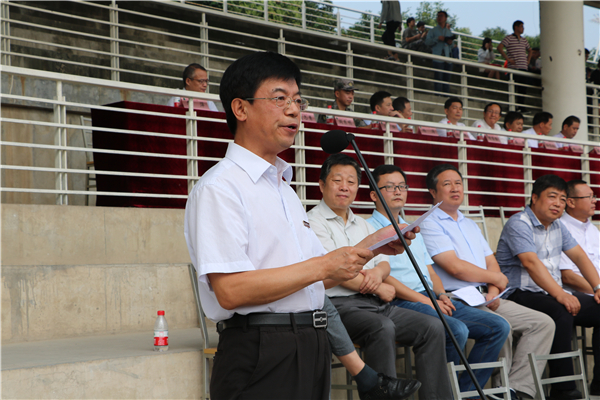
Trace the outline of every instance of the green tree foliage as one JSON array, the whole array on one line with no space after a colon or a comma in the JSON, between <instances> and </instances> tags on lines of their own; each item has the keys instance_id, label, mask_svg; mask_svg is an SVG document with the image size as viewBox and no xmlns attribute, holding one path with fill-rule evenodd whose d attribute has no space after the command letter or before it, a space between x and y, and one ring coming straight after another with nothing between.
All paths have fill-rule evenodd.
<instances>
[{"instance_id":1,"label":"green tree foliage","mask_svg":"<svg viewBox=\"0 0 600 400\"><path fill-rule=\"evenodd\" d=\"M508 35L508 33L506 30L499 26L492 28L487 28L481 33L481 37L488 37L492 39L492 40L496 40L501 41L504 37Z\"/></svg>"},{"instance_id":2,"label":"green tree foliage","mask_svg":"<svg viewBox=\"0 0 600 400\"><path fill-rule=\"evenodd\" d=\"M528 41L529 44L531 48L539 48L540 46L540 35L534 36L529 36L525 35L525 37Z\"/></svg>"},{"instance_id":3,"label":"green tree foliage","mask_svg":"<svg viewBox=\"0 0 600 400\"><path fill-rule=\"evenodd\" d=\"M430 2L426 1L422 1L417 8L415 15L412 15L416 21L424 21L427 25L436 26L437 24L437 13L440 11L446 11L448 15L447 23L450 24L452 29L453 29L457 26L458 18L455 14L450 14L442 1Z\"/></svg>"},{"instance_id":4,"label":"green tree foliage","mask_svg":"<svg viewBox=\"0 0 600 400\"><path fill-rule=\"evenodd\" d=\"M356 37L366 40L370 40L371 15L362 13L360 20L355 23L347 28L342 28L342 36ZM380 40L383 30L378 28L378 24L380 23L380 16L373 16L374 22L375 33L374 31L376 41ZM370 13L372 11L368 10L366 11Z\"/></svg>"}]
</instances>

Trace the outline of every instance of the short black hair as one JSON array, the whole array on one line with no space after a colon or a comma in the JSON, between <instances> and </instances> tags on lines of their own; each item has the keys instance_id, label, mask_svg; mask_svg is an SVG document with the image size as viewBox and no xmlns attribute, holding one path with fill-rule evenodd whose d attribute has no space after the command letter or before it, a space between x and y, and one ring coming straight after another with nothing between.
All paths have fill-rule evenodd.
<instances>
[{"instance_id":1,"label":"short black hair","mask_svg":"<svg viewBox=\"0 0 600 400\"><path fill-rule=\"evenodd\" d=\"M399 167L394 165L388 164L385 164L377 166L372 173L375 182L379 187L379 180L381 176L397 172L401 173L406 183L407 181L407 177L404 171ZM375 190L372 186L370 190Z\"/></svg>"},{"instance_id":2,"label":"short black hair","mask_svg":"<svg viewBox=\"0 0 600 400\"><path fill-rule=\"evenodd\" d=\"M410 22L411 22L415 20L415 18L411 17L409 17L406 21L407 26Z\"/></svg>"},{"instance_id":3,"label":"short black hair","mask_svg":"<svg viewBox=\"0 0 600 400\"><path fill-rule=\"evenodd\" d=\"M443 13L446 17L447 19L448 17L448 13L444 10L438 10L436 14Z\"/></svg>"},{"instance_id":4,"label":"short black hair","mask_svg":"<svg viewBox=\"0 0 600 400\"><path fill-rule=\"evenodd\" d=\"M426 182L427 188L433 190L437 190L438 176L445 171L450 170L457 172L462 180L463 179L462 175L458 169L454 166L446 163L447 164L439 164L433 167L428 173L426 177Z\"/></svg>"},{"instance_id":5,"label":"short black hair","mask_svg":"<svg viewBox=\"0 0 600 400\"><path fill-rule=\"evenodd\" d=\"M499 103L493 102L491 102L486 105L484 109L484 113L486 113L491 106L496 105L500 108L500 115L502 115L502 107Z\"/></svg>"},{"instance_id":6,"label":"short black hair","mask_svg":"<svg viewBox=\"0 0 600 400\"><path fill-rule=\"evenodd\" d=\"M398 111L402 113L405 109L406 108L406 104L411 102L405 97L399 97L394 100L393 99L392 105L394 109L394 110Z\"/></svg>"},{"instance_id":7,"label":"short black hair","mask_svg":"<svg viewBox=\"0 0 600 400\"><path fill-rule=\"evenodd\" d=\"M532 190L532 197L534 193L539 197L546 189L550 188L554 188L560 191L567 193L567 184L564 179L556 175L552 174L548 174L540 177L534 182ZM532 201L530 201L530 206L532 205Z\"/></svg>"},{"instance_id":8,"label":"short black hair","mask_svg":"<svg viewBox=\"0 0 600 400\"><path fill-rule=\"evenodd\" d=\"M457 97L451 97L447 99L444 105L445 110L446 109L449 109L453 103L460 103L461 106L463 106L463 104L462 100Z\"/></svg>"},{"instance_id":9,"label":"short black hair","mask_svg":"<svg viewBox=\"0 0 600 400\"><path fill-rule=\"evenodd\" d=\"M569 127L573 125L573 123L579 123L581 122L579 118L576 116L571 115L564 120L561 126L561 130L566 125Z\"/></svg>"},{"instance_id":10,"label":"short black hair","mask_svg":"<svg viewBox=\"0 0 600 400\"><path fill-rule=\"evenodd\" d=\"M385 91L378 91L373 94L370 99L370 103L371 111L375 111L375 107L379 105L380 106L385 98L390 97L391 99L391 95L389 92Z\"/></svg>"},{"instance_id":11,"label":"short black hair","mask_svg":"<svg viewBox=\"0 0 600 400\"><path fill-rule=\"evenodd\" d=\"M324 182L325 182L333 167L337 165L348 165L354 167L357 173L358 183L360 183L361 177L361 172L360 167L357 161L353 158L346 154L342 153L337 153L329 156L322 165L319 179Z\"/></svg>"},{"instance_id":12,"label":"short black hair","mask_svg":"<svg viewBox=\"0 0 600 400\"><path fill-rule=\"evenodd\" d=\"M418 27L424 26L427 24L423 21L419 21L416 25Z\"/></svg>"},{"instance_id":13,"label":"short black hair","mask_svg":"<svg viewBox=\"0 0 600 400\"><path fill-rule=\"evenodd\" d=\"M513 32L518 25L523 25L524 23L524 22L520 20L516 20L513 24Z\"/></svg>"},{"instance_id":14,"label":"short black hair","mask_svg":"<svg viewBox=\"0 0 600 400\"><path fill-rule=\"evenodd\" d=\"M482 40L482 44L481 48L484 49L485 49L486 44L488 43L492 43L492 39L488 37L485 37L483 41Z\"/></svg>"},{"instance_id":15,"label":"short black hair","mask_svg":"<svg viewBox=\"0 0 600 400\"><path fill-rule=\"evenodd\" d=\"M237 98L245 99L254 97L255 93L263 82L268 79L294 80L300 89L301 83L301 72L297 65L290 59L280 54L272 52L257 52L241 58L232 63L225 71L222 77L220 85L220 98L226 114L227 123L232 135L235 135L237 128L237 120L232 110L231 105L232 101Z\"/></svg>"},{"instance_id":16,"label":"short black hair","mask_svg":"<svg viewBox=\"0 0 600 400\"><path fill-rule=\"evenodd\" d=\"M520 112L514 111L510 111L505 114L504 125L504 129L508 131L507 125L508 123L512 123L517 120L524 120L524 116Z\"/></svg>"},{"instance_id":17,"label":"short black hair","mask_svg":"<svg viewBox=\"0 0 600 400\"><path fill-rule=\"evenodd\" d=\"M206 72L207 71L204 67L199 64L195 63L192 63L185 68L183 72L183 86L185 89L187 79L193 79L196 70L198 69L202 70Z\"/></svg>"},{"instance_id":18,"label":"short black hair","mask_svg":"<svg viewBox=\"0 0 600 400\"><path fill-rule=\"evenodd\" d=\"M535 47L530 50L537 51L538 51L539 53L540 49L539 47Z\"/></svg>"},{"instance_id":19,"label":"short black hair","mask_svg":"<svg viewBox=\"0 0 600 400\"><path fill-rule=\"evenodd\" d=\"M548 112L543 111L538 113L534 115L532 124L533 126L537 125L541 123L548 123L551 118L552 120L553 116L552 114Z\"/></svg>"},{"instance_id":20,"label":"short black hair","mask_svg":"<svg viewBox=\"0 0 600 400\"><path fill-rule=\"evenodd\" d=\"M589 183L583 180L578 179L576 180L572 180L568 182L567 183L567 196L568 198L575 197L576 195L576 189L575 191L576 186L583 184L587 185Z\"/></svg>"}]
</instances>

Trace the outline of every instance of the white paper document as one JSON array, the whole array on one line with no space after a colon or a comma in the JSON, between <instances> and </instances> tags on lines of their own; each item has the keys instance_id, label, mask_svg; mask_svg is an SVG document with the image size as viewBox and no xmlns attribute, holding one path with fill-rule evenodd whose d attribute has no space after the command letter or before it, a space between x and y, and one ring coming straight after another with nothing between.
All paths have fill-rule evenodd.
<instances>
[{"instance_id":1,"label":"white paper document","mask_svg":"<svg viewBox=\"0 0 600 400\"><path fill-rule=\"evenodd\" d=\"M489 301L486 301L485 297L476 287L472 286L468 286L463 288L456 290L452 292L456 297L464 301L469 305L474 307L478 306L487 305L491 303L499 298L506 292L511 288L509 286L502 292Z\"/></svg>"},{"instance_id":2,"label":"white paper document","mask_svg":"<svg viewBox=\"0 0 600 400\"><path fill-rule=\"evenodd\" d=\"M401 233L404 234L407 232L411 231L416 227L420 225L432 212L442 204L442 202L440 202L434 206L429 210L412 223L406 227L401 230ZM398 239L398 235L397 234L389 238L383 240L367 248L372 251L380 247Z\"/></svg>"}]
</instances>

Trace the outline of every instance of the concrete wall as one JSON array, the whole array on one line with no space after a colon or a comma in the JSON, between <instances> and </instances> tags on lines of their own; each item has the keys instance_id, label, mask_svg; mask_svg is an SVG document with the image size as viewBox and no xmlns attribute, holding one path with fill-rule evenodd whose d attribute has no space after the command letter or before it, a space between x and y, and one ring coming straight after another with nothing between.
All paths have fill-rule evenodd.
<instances>
[{"instance_id":1,"label":"concrete wall","mask_svg":"<svg viewBox=\"0 0 600 400\"><path fill-rule=\"evenodd\" d=\"M2 209L2 343L43 340L57 338L151 330L158 310L165 309L170 327L177 329L198 326L197 315L187 266L190 261L183 233L183 210L78 207L73 206L21 205L3 204Z\"/></svg>"}]
</instances>

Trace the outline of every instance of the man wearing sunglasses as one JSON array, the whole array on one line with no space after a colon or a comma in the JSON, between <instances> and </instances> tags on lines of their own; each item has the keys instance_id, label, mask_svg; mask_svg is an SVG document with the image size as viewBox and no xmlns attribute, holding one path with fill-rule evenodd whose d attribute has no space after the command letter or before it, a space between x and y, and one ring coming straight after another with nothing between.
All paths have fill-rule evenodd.
<instances>
[{"instance_id":1,"label":"man wearing sunglasses","mask_svg":"<svg viewBox=\"0 0 600 400\"><path fill-rule=\"evenodd\" d=\"M196 63L192 63L185 68L183 72L183 90L205 93L208 87L209 80L206 69L202 66ZM176 96L170 99L167 105L170 106L178 106L183 107L188 106L187 101L189 99ZM206 102L211 111L219 111L214 102L210 101Z\"/></svg>"}]
</instances>

